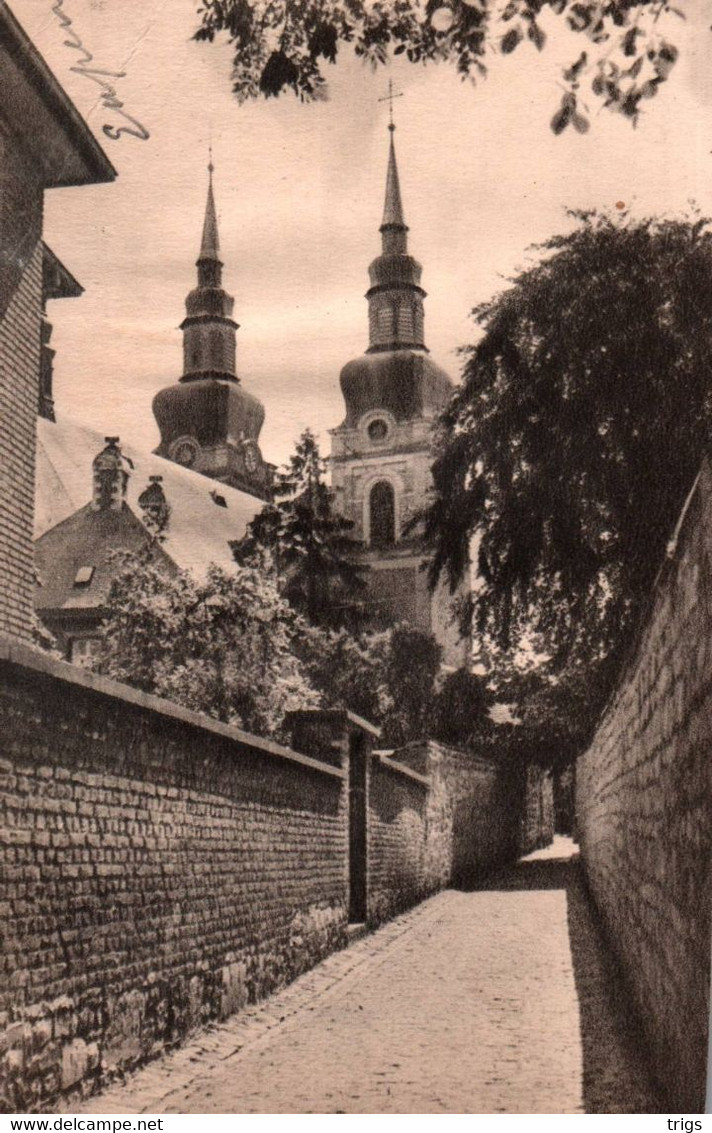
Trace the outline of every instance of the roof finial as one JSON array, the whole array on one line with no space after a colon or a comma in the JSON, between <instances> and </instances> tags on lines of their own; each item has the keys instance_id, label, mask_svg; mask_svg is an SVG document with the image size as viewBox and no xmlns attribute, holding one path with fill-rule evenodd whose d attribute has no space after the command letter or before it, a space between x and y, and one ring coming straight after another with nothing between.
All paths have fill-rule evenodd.
<instances>
[{"instance_id":1,"label":"roof finial","mask_svg":"<svg viewBox=\"0 0 712 1133\"><path fill-rule=\"evenodd\" d=\"M208 169L210 176L211 181L214 170L213 157L212 142L209 142L209 158Z\"/></svg>"},{"instance_id":2,"label":"roof finial","mask_svg":"<svg viewBox=\"0 0 712 1133\"><path fill-rule=\"evenodd\" d=\"M389 101L389 123L390 139L385 204L381 230L385 228L397 228L406 233L407 229L404 219L394 142L395 124L393 118L393 99L402 96L402 92L394 92L392 80L389 80L388 95L378 101Z\"/></svg>"},{"instance_id":3,"label":"roof finial","mask_svg":"<svg viewBox=\"0 0 712 1133\"><path fill-rule=\"evenodd\" d=\"M398 97L403 97L403 92L394 92L392 79L389 77L388 90L388 94L377 101L382 102L389 101L389 122L388 129L393 133L396 129L394 121L393 108L393 100Z\"/></svg>"}]
</instances>

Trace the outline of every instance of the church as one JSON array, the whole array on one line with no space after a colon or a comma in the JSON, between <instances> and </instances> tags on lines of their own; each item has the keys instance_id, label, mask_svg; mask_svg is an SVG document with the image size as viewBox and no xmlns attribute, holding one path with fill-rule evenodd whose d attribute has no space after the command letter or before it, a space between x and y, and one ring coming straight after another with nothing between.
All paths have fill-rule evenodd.
<instances>
[{"instance_id":1,"label":"church","mask_svg":"<svg viewBox=\"0 0 712 1133\"><path fill-rule=\"evenodd\" d=\"M367 569L368 607L388 620L403 621L424 632L431 632L443 648L443 663L453 669L467 663L469 644L461 639L452 619L452 599L444 586L429 592L419 517L427 505L431 488L433 427L455 388L448 374L432 360L425 342L422 267L408 251L408 227L405 222L394 140L395 126L391 119L384 213L380 229L382 249L369 267L368 312L369 344L365 354L345 364L339 378L346 411L344 421L332 431L331 471L338 510L353 523L353 535L360 545L359 559Z\"/></svg>"},{"instance_id":2,"label":"church","mask_svg":"<svg viewBox=\"0 0 712 1133\"><path fill-rule=\"evenodd\" d=\"M177 382L157 392L152 405L161 440L153 455L137 451L117 438L103 438L54 415L50 357L46 358L38 436L36 546L39 580L35 606L41 619L54 632L68 658L79 662L90 657L106 605L117 550L133 550L145 519L158 508L165 517L161 554L170 566L203 574L210 562L231 565L230 542L239 538L270 496L274 467L265 460L259 443L266 408L244 385L237 372L237 330L233 300L224 287L211 158L207 198L198 258L196 287L188 294L182 327L184 371ZM452 597L445 588L429 592L420 518L430 494L433 429L454 388L449 375L432 360L425 342L422 267L409 252L394 140L395 126L391 121L380 254L371 262L367 295L369 340L365 354L345 364L339 378L345 406L344 420L332 431L331 473L336 509L351 522L355 558L365 569L366 591L359 603L380 622L402 622L434 635L443 648L443 665L453 669L467 663L469 644L460 638L452 617ZM113 477L111 490L104 490L102 478Z\"/></svg>"}]
</instances>

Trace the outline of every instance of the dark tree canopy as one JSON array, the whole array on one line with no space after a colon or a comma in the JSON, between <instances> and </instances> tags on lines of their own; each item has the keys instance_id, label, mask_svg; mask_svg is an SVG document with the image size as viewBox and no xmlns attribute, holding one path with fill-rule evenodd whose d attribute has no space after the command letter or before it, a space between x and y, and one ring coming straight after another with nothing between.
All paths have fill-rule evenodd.
<instances>
[{"instance_id":1,"label":"dark tree canopy","mask_svg":"<svg viewBox=\"0 0 712 1133\"><path fill-rule=\"evenodd\" d=\"M709 445L712 419L712 236L705 221L635 221L578 213L575 231L544 244L544 260L520 274L509 289L473 312L484 335L466 351L464 378L443 418L435 472L436 495L427 517L427 535L433 549L432 577L462 578L473 533L478 530L478 563L482 584L473 597L478 630L500 650L514 650L529 638L554 659L554 668L617 658L651 589L682 506Z\"/></svg>"},{"instance_id":2,"label":"dark tree canopy","mask_svg":"<svg viewBox=\"0 0 712 1133\"><path fill-rule=\"evenodd\" d=\"M483 677L476 675L464 667L446 676L433 702L431 731L434 737L446 743L463 746L476 742L488 720L488 710L492 706L494 698Z\"/></svg>"},{"instance_id":3,"label":"dark tree canopy","mask_svg":"<svg viewBox=\"0 0 712 1133\"><path fill-rule=\"evenodd\" d=\"M233 90L239 100L276 96L289 89L305 101L324 95L324 62L335 63L341 45L349 45L357 55L375 66L401 54L414 64L441 60L452 64L463 78L474 80L486 74L485 57L493 49L507 56L524 43L542 51L548 38L544 27L551 12L565 23L578 41L570 64L563 72L564 95L550 125L556 134L570 126L583 133L590 127L585 105L598 102L635 120L643 101L654 96L669 74L677 58L677 49L665 34L670 14L681 15L667 0L510 0L505 5L496 0L201 0L201 24L194 38L211 42L219 35L226 35L233 48Z\"/></svg>"}]
</instances>

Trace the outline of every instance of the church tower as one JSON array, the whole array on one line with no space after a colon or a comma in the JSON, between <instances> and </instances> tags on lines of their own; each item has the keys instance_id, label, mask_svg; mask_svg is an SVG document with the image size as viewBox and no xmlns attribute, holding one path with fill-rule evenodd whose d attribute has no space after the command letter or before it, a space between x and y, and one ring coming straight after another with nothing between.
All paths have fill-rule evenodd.
<instances>
[{"instance_id":1,"label":"church tower","mask_svg":"<svg viewBox=\"0 0 712 1133\"><path fill-rule=\"evenodd\" d=\"M354 523L353 538L363 546L362 559L370 568L367 574L369 607L389 620L403 621L426 632L432 632L443 647L443 663L454 668L467 662L467 646L461 641L451 619L451 598L444 590L428 593L421 530L408 524L427 504L432 482L432 434L437 417L449 399L454 385L446 372L432 360L425 342L423 302L426 294L421 285L422 267L408 251L408 228L405 222L394 142L395 127L391 119L384 213L380 230L383 251L369 266L370 287L367 292L370 343L364 355L344 365L339 379L347 413L341 425L332 431L332 483L340 511Z\"/></svg>"},{"instance_id":2,"label":"church tower","mask_svg":"<svg viewBox=\"0 0 712 1133\"><path fill-rule=\"evenodd\" d=\"M234 299L223 289L217 220L212 179L214 169L211 161L209 167L209 184L200 251L197 263L197 286L186 298L186 316L181 325L183 336L183 374L178 383L163 389L154 398L153 411L161 433L157 454L263 499L269 499L272 469L263 459L258 439L266 415L262 403L243 388L236 371L236 333L239 328L233 317Z\"/></svg>"}]
</instances>

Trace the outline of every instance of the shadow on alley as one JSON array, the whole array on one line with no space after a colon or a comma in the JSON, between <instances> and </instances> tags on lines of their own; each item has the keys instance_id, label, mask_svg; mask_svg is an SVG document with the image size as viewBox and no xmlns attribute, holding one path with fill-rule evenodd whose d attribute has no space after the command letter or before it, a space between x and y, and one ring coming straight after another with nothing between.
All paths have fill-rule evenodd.
<instances>
[{"instance_id":1,"label":"shadow on alley","mask_svg":"<svg viewBox=\"0 0 712 1133\"><path fill-rule=\"evenodd\" d=\"M624 979L608 947L586 886L580 860L570 840L557 837L553 845L526 858L472 887L472 891L536 891L559 890L565 892L568 935L579 1013L582 1071L583 1110L587 1113L644 1113L667 1112L667 1107L647 1070L646 1052Z\"/></svg>"}]
</instances>

